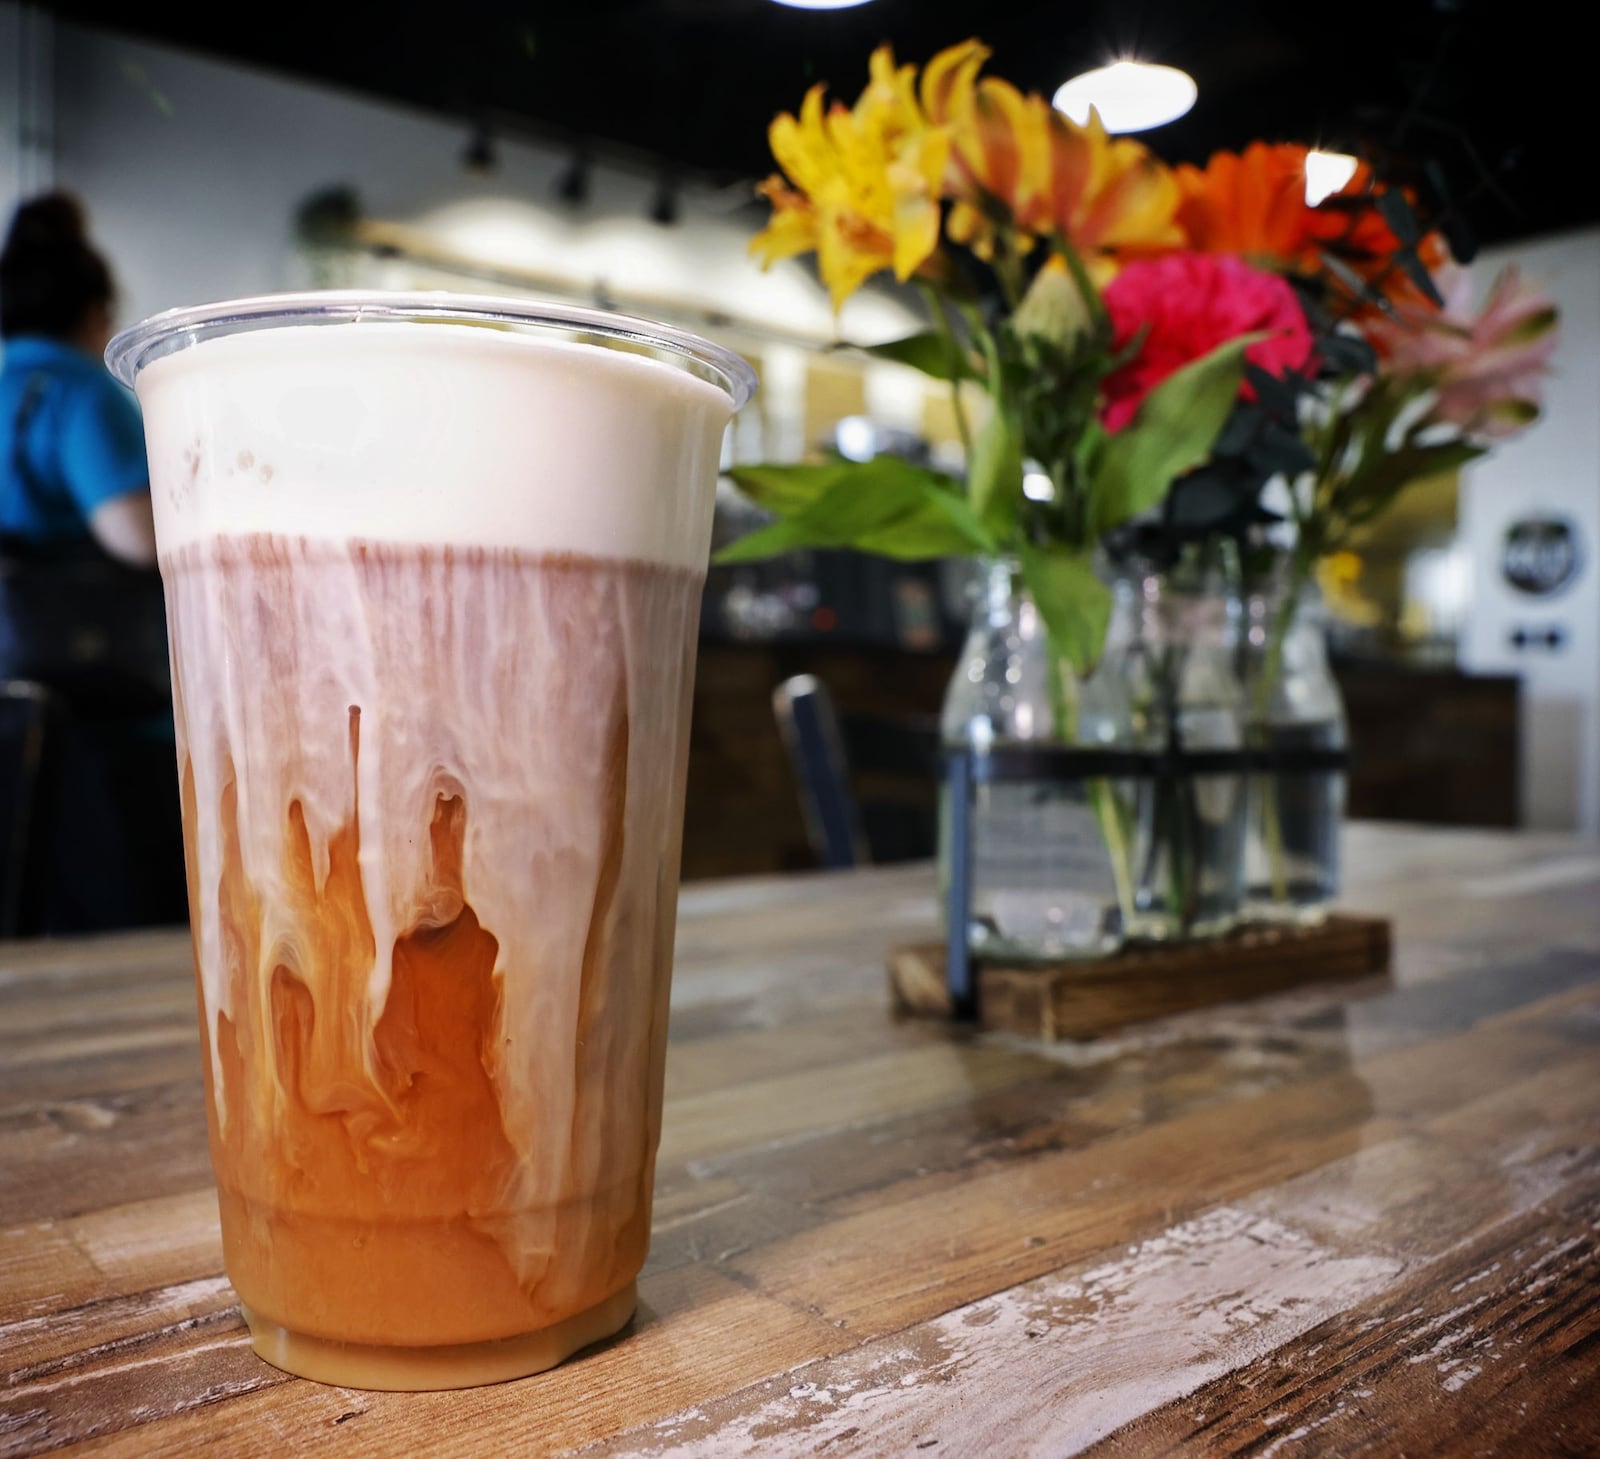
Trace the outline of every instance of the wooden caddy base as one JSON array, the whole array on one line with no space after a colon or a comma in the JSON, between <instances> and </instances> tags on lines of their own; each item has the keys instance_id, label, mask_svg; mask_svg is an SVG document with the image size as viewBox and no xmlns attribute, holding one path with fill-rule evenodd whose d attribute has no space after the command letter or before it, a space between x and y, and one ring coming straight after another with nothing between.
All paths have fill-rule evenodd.
<instances>
[{"instance_id":1,"label":"wooden caddy base","mask_svg":"<svg viewBox=\"0 0 1600 1459\"><path fill-rule=\"evenodd\" d=\"M1388 968L1392 927L1388 919L1345 913L1308 927L1252 924L1213 941L1128 948L1108 958L1031 966L976 962L979 1025L1047 1041L1094 1038L1138 1022L1188 1010L1260 996L1318 982L1361 978ZM887 962L894 1011L905 1016L950 1017L951 1005L945 981L945 947L939 941L895 946Z\"/></svg>"}]
</instances>

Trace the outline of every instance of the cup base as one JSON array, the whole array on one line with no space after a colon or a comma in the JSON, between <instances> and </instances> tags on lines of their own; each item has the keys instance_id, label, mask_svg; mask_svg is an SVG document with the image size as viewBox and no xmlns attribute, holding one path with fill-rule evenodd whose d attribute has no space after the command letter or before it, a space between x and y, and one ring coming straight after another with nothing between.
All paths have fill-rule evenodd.
<instances>
[{"instance_id":1,"label":"cup base","mask_svg":"<svg viewBox=\"0 0 1600 1459\"><path fill-rule=\"evenodd\" d=\"M343 1342L294 1331L262 1317L241 1304L255 1353L269 1364L291 1374L327 1384L367 1390L414 1392L463 1388L517 1379L553 1368L579 1350L617 1333L633 1316L637 1301L636 1284L632 1282L608 1299L547 1328L502 1339L453 1345L409 1347Z\"/></svg>"}]
</instances>

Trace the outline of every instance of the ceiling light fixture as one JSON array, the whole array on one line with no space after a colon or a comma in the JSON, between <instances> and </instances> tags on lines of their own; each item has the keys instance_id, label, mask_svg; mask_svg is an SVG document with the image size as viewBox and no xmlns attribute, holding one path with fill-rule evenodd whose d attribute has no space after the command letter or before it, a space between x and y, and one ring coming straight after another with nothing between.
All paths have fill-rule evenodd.
<instances>
[{"instance_id":1,"label":"ceiling light fixture","mask_svg":"<svg viewBox=\"0 0 1600 1459\"><path fill-rule=\"evenodd\" d=\"M1358 158L1349 154L1312 150L1306 154L1304 166L1305 180L1305 200L1308 207L1315 207L1327 198L1341 191L1353 178L1359 166Z\"/></svg>"},{"instance_id":2,"label":"ceiling light fixture","mask_svg":"<svg viewBox=\"0 0 1600 1459\"><path fill-rule=\"evenodd\" d=\"M575 149L568 165L557 180L556 189L558 196L566 203L577 206L587 201L590 188L590 161L586 149L580 147Z\"/></svg>"},{"instance_id":3,"label":"ceiling light fixture","mask_svg":"<svg viewBox=\"0 0 1600 1459\"><path fill-rule=\"evenodd\" d=\"M661 226L672 226L678 223L680 215L678 191L676 180L670 172L664 172L661 176L649 210L651 220Z\"/></svg>"},{"instance_id":4,"label":"ceiling light fixture","mask_svg":"<svg viewBox=\"0 0 1600 1459\"><path fill-rule=\"evenodd\" d=\"M868 0L775 0L775 3L791 8L811 10L832 10L850 8L871 2Z\"/></svg>"},{"instance_id":5,"label":"ceiling light fixture","mask_svg":"<svg viewBox=\"0 0 1600 1459\"><path fill-rule=\"evenodd\" d=\"M1172 121L1191 110L1199 91L1193 78L1176 67L1126 59L1082 73L1063 84L1055 93L1052 104L1079 125L1086 125L1091 107L1097 112L1104 127L1109 133L1126 133L1146 130Z\"/></svg>"},{"instance_id":6,"label":"ceiling light fixture","mask_svg":"<svg viewBox=\"0 0 1600 1459\"><path fill-rule=\"evenodd\" d=\"M477 174L493 173L497 165L497 157L492 135L487 125L479 123L475 128L462 157L462 166L466 171Z\"/></svg>"}]
</instances>

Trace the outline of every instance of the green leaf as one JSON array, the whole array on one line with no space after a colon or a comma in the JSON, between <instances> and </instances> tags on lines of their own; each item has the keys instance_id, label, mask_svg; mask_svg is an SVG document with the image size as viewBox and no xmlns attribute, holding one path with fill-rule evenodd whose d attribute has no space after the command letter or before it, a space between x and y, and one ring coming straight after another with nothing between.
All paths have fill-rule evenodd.
<instances>
[{"instance_id":1,"label":"green leaf","mask_svg":"<svg viewBox=\"0 0 1600 1459\"><path fill-rule=\"evenodd\" d=\"M1393 256L1393 260L1424 295L1438 307L1443 308L1445 302L1430 272L1412 247L1399 249Z\"/></svg>"},{"instance_id":2,"label":"green leaf","mask_svg":"<svg viewBox=\"0 0 1600 1459\"><path fill-rule=\"evenodd\" d=\"M862 534L853 545L863 551L904 561L922 560L995 552L996 545L963 498L942 490L928 492L919 505L881 529Z\"/></svg>"},{"instance_id":3,"label":"green leaf","mask_svg":"<svg viewBox=\"0 0 1600 1459\"><path fill-rule=\"evenodd\" d=\"M1173 373L1144 399L1132 423L1107 437L1091 478L1091 530L1095 536L1160 504L1174 480L1206 459L1238 396L1246 348L1263 337L1257 333L1231 340Z\"/></svg>"},{"instance_id":4,"label":"green leaf","mask_svg":"<svg viewBox=\"0 0 1600 1459\"><path fill-rule=\"evenodd\" d=\"M1246 359L1244 365L1244 375L1254 392L1256 401L1262 411L1283 421L1292 422L1296 420L1301 391L1294 376L1282 377Z\"/></svg>"},{"instance_id":5,"label":"green leaf","mask_svg":"<svg viewBox=\"0 0 1600 1459\"><path fill-rule=\"evenodd\" d=\"M1409 405L1429 388L1427 376L1419 375L1411 378L1379 380L1348 414L1352 438L1356 445L1356 461L1348 474L1351 479L1358 481L1379 468L1392 454L1390 438L1398 421Z\"/></svg>"},{"instance_id":6,"label":"green leaf","mask_svg":"<svg viewBox=\"0 0 1600 1459\"><path fill-rule=\"evenodd\" d=\"M1346 519L1354 525L1370 522L1387 510L1405 488L1420 480L1453 471L1485 454L1485 447L1465 441L1456 440L1432 444L1410 445L1391 452L1348 484L1344 498Z\"/></svg>"},{"instance_id":7,"label":"green leaf","mask_svg":"<svg viewBox=\"0 0 1600 1459\"><path fill-rule=\"evenodd\" d=\"M1093 313L1078 284L1068 272L1044 267L1037 273L1013 315L1012 328L1019 337L1034 337L1068 349L1095 327Z\"/></svg>"},{"instance_id":8,"label":"green leaf","mask_svg":"<svg viewBox=\"0 0 1600 1459\"><path fill-rule=\"evenodd\" d=\"M835 460L820 464L775 465L757 464L734 467L727 473L744 494L757 504L779 516L788 516L814 501L837 482L850 463Z\"/></svg>"},{"instance_id":9,"label":"green leaf","mask_svg":"<svg viewBox=\"0 0 1600 1459\"><path fill-rule=\"evenodd\" d=\"M959 343L940 331L929 331L898 340L862 347L866 352L876 357L907 365L933 378L948 381L956 381L980 378Z\"/></svg>"},{"instance_id":10,"label":"green leaf","mask_svg":"<svg viewBox=\"0 0 1600 1459\"><path fill-rule=\"evenodd\" d=\"M1004 538L1016 519L1022 499L1023 443L1021 423L1013 409L998 401L994 410L974 442L968 477L968 494L973 508L986 530L997 538Z\"/></svg>"},{"instance_id":11,"label":"green leaf","mask_svg":"<svg viewBox=\"0 0 1600 1459\"><path fill-rule=\"evenodd\" d=\"M818 538L814 529L798 517L778 521L740 538L717 552L713 559L716 564L735 564L765 560L797 549L834 545Z\"/></svg>"},{"instance_id":12,"label":"green leaf","mask_svg":"<svg viewBox=\"0 0 1600 1459\"><path fill-rule=\"evenodd\" d=\"M1540 407L1532 401L1516 398L1506 398L1486 407L1485 415L1489 421L1520 429L1526 427L1539 419L1541 414Z\"/></svg>"},{"instance_id":13,"label":"green leaf","mask_svg":"<svg viewBox=\"0 0 1600 1459\"><path fill-rule=\"evenodd\" d=\"M1259 493L1260 487L1257 479L1232 472L1201 468L1183 478L1173 489L1165 520L1178 532L1196 535L1220 531L1228 522L1242 519Z\"/></svg>"},{"instance_id":14,"label":"green leaf","mask_svg":"<svg viewBox=\"0 0 1600 1459\"><path fill-rule=\"evenodd\" d=\"M1376 196L1377 210L1401 246L1405 248L1413 248L1421 241L1421 231L1415 213L1403 192L1390 187Z\"/></svg>"},{"instance_id":15,"label":"green leaf","mask_svg":"<svg viewBox=\"0 0 1600 1459\"><path fill-rule=\"evenodd\" d=\"M1365 339L1344 332L1331 331L1318 335L1316 349L1323 362L1340 373L1353 376L1374 371L1377 363L1375 351Z\"/></svg>"},{"instance_id":16,"label":"green leaf","mask_svg":"<svg viewBox=\"0 0 1600 1459\"><path fill-rule=\"evenodd\" d=\"M1280 474L1291 479L1316 467L1316 457L1300 434L1277 422L1269 420L1263 424L1252 444L1248 459L1266 477Z\"/></svg>"},{"instance_id":17,"label":"green leaf","mask_svg":"<svg viewBox=\"0 0 1600 1459\"><path fill-rule=\"evenodd\" d=\"M1320 250L1319 259L1324 270L1349 292L1353 298L1366 301L1392 315L1395 311L1382 294L1372 289L1357 271L1329 250Z\"/></svg>"},{"instance_id":18,"label":"green leaf","mask_svg":"<svg viewBox=\"0 0 1600 1459\"><path fill-rule=\"evenodd\" d=\"M716 554L718 563L752 562L798 548L853 548L907 561L994 551L994 541L977 520L952 478L888 455L866 462L839 462L828 468L833 474L831 485L782 520L735 542Z\"/></svg>"},{"instance_id":19,"label":"green leaf","mask_svg":"<svg viewBox=\"0 0 1600 1459\"><path fill-rule=\"evenodd\" d=\"M1089 553L1064 547L1023 548L1020 555L1024 579L1043 621L1054 653L1068 661L1080 676L1088 674L1103 650L1112 607L1111 593L1094 572Z\"/></svg>"},{"instance_id":20,"label":"green leaf","mask_svg":"<svg viewBox=\"0 0 1600 1459\"><path fill-rule=\"evenodd\" d=\"M1553 304L1529 314L1501 336L1499 342L1502 348L1530 343L1540 338L1550 330L1556 327L1559 321L1559 311Z\"/></svg>"}]
</instances>

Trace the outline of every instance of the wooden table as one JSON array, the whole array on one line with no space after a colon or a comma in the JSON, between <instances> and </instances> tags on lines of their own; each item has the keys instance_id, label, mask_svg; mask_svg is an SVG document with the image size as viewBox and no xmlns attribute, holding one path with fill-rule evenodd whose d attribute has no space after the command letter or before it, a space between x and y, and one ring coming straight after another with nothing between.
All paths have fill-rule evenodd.
<instances>
[{"instance_id":1,"label":"wooden table","mask_svg":"<svg viewBox=\"0 0 1600 1459\"><path fill-rule=\"evenodd\" d=\"M924 931L934 913L928 868L709 884L684 896L653 1249L632 1329L554 1373L498 1387L431 1395L369 1394L290 1379L254 1358L220 1267L186 940L166 934L0 950L0 1454L214 1455L785 1454L866 1455L1383 1454L1600 1453L1600 846L1561 839L1355 826L1349 838L1350 906L1395 915L1399 945L1393 975L1170 1019L1099 1044L1040 1047L889 1018L882 960L890 942Z\"/></svg>"}]
</instances>

